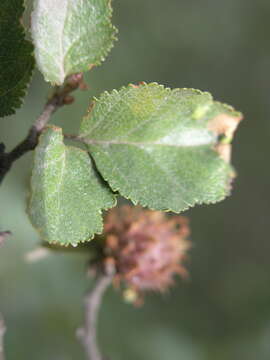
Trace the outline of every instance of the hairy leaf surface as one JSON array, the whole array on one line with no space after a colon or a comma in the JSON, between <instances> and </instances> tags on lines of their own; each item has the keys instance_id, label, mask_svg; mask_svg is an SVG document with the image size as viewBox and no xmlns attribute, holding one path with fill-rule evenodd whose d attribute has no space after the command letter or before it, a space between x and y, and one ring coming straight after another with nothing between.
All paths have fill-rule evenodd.
<instances>
[{"instance_id":1,"label":"hairy leaf surface","mask_svg":"<svg viewBox=\"0 0 270 360\"><path fill-rule=\"evenodd\" d=\"M29 210L30 217L33 224L40 232L43 239L49 242L58 243L64 245L70 244L74 245L91 239L95 233L101 233L103 228L101 209L107 209L115 205L115 198L111 191L100 179L94 168L88 153L80 149L73 147L68 147L63 144L63 138L61 129L54 127L48 127L41 136L39 144L35 151L35 157L33 173L31 183L31 196Z\"/></svg>"},{"instance_id":2,"label":"hairy leaf surface","mask_svg":"<svg viewBox=\"0 0 270 360\"><path fill-rule=\"evenodd\" d=\"M232 170L231 166L222 159L216 148L218 144L218 135L224 133L230 137L240 119L240 115L228 106L214 101L210 94L191 89L178 89L172 90L154 83L137 86L132 85L110 93L105 92L95 104L92 110L83 121L79 135L88 143L89 149L101 174L114 191L118 191L125 197L130 199L134 202L154 209L180 212L196 204L207 203L214 203L223 199L229 193Z\"/></svg>"},{"instance_id":3,"label":"hairy leaf surface","mask_svg":"<svg viewBox=\"0 0 270 360\"><path fill-rule=\"evenodd\" d=\"M21 23L21 19L24 9L24 0L0 0L0 70L0 117L6 116L15 113L15 109L19 108L22 104L22 100L25 94L26 88L30 80L31 74L34 66L33 47L31 43L25 39L25 33Z\"/></svg>"},{"instance_id":4,"label":"hairy leaf surface","mask_svg":"<svg viewBox=\"0 0 270 360\"><path fill-rule=\"evenodd\" d=\"M100 64L104 59L113 45L113 41L115 37L116 30L112 25L110 20L112 12L110 0L35 0L35 7L32 16L32 34L35 45L35 54L38 65L46 80L59 85L63 83L67 75L89 70L92 66Z\"/></svg>"}]
</instances>

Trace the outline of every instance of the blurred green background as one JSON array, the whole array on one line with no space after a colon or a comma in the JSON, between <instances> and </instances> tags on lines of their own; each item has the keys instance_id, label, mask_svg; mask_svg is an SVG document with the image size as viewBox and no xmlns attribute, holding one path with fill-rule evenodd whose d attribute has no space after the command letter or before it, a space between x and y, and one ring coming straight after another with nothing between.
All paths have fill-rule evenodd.
<instances>
[{"instance_id":1,"label":"blurred green background","mask_svg":"<svg viewBox=\"0 0 270 360\"><path fill-rule=\"evenodd\" d=\"M59 111L53 118L53 123L65 126L66 132L75 132L92 96L132 82L145 81L156 81L171 87L191 87L209 91L219 100L233 105L245 115L234 141L233 162L238 172L231 198L217 205L197 207L185 213L191 218L193 247L189 260L190 281L178 280L175 288L165 295L154 294L147 297L143 308L137 309L124 303L119 294L111 290L106 295L100 316L99 338L104 352L110 356L110 360L237 360L270 359L270 245L269 238L270 190L269 144L270 122L270 41L270 0L114 0L114 23L119 29L119 40L105 63L88 74L89 92L79 93L75 104ZM0 309L4 313L8 327L6 342L7 360L84 360L84 354L74 335L76 329L82 322L82 296L91 283L85 277L85 255L55 255L34 264L26 264L24 255L39 244L38 234L32 229L25 213L32 154L28 154L15 164L0 189L0 230L13 230L13 235L0 252ZM36 71L24 105L15 116L0 119L0 137L10 148L24 137L30 125L40 112L49 88Z\"/></svg>"}]
</instances>

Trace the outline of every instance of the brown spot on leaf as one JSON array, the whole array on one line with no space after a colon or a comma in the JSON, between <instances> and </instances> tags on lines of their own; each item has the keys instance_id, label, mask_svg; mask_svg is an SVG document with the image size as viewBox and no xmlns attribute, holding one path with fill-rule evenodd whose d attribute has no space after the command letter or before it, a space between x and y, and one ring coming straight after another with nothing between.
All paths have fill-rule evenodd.
<instances>
[{"instance_id":1,"label":"brown spot on leaf","mask_svg":"<svg viewBox=\"0 0 270 360\"><path fill-rule=\"evenodd\" d=\"M231 144L226 144L220 143L216 145L215 149L220 156L226 163L230 163L231 159Z\"/></svg>"},{"instance_id":2,"label":"brown spot on leaf","mask_svg":"<svg viewBox=\"0 0 270 360\"><path fill-rule=\"evenodd\" d=\"M208 126L209 130L213 131L215 134L220 135L224 134L225 135L229 137L233 136L234 133L237 128L239 123L242 119L242 116L231 116L227 114L224 113L217 116L209 122Z\"/></svg>"},{"instance_id":3,"label":"brown spot on leaf","mask_svg":"<svg viewBox=\"0 0 270 360\"><path fill-rule=\"evenodd\" d=\"M130 87L135 88L139 88L139 86L134 84L129 84Z\"/></svg>"}]
</instances>

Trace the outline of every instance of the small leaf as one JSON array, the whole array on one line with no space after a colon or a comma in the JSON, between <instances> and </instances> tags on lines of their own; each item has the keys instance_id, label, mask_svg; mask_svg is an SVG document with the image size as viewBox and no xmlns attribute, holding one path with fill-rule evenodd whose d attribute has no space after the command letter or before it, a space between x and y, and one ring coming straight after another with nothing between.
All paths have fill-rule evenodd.
<instances>
[{"instance_id":1,"label":"small leaf","mask_svg":"<svg viewBox=\"0 0 270 360\"><path fill-rule=\"evenodd\" d=\"M58 85L62 84L68 75L89 70L92 66L100 64L104 59L113 45L113 41L115 38L116 29L112 26L110 19L112 14L110 0L35 0L35 7L32 16L32 34L35 45L35 54L37 63L46 80Z\"/></svg>"},{"instance_id":2,"label":"small leaf","mask_svg":"<svg viewBox=\"0 0 270 360\"><path fill-rule=\"evenodd\" d=\"M71 244L75 246L80 242L88 241L93 237L95 233L101 233L103 228L101 212L102 209L107 209L115 205L115 200L114 196L108 187L101 182L93 166L88 153L80 149L73 147L68 147L63 144L62 128L48 127L41 136L39 143L35 151L35 156L33 173L31 183L32 192L30 201L29 212L32 223L40 232L43 239L49 242L65 245Z\"/></svg>"},{"instance_id":3,"label":"small leaf","mask_svg":"<svg viewBox=\"0 0 270 360\"><path fill-rule=\"evenodd\" d=\"M32 72L34 66L33 47L31 43L25 39L25 33L21 22L21 18L24 11L24 0L1 0L0 5L0 40L1 44L0 49L0 117L6 116L15 113L15 109L19 108L22 103L22 99L25 95L26 88L30 80Z\"/></svg>"},{"instance_id":4,"label":"small leaf","mask_svg":"<svg viewBox=\"0 0 270 360\"><path fill-rule=\"evenodd\" d=\"M232 168L215 149L218 145L218 139L220 135L220 122L226 124L224 132L232 137L232 131L228 131L229 124L224 119L231 119L232 124L238 124L241 115L228 106L214 101L210 94L191 89L178 89L172 90L154 83L137 86L131 85L118 91L110 93L105 92L97 102L88 116L84 119L81 127L80 134L88 145L97 167L103 177L109 184L114 191L118 191L125 197L144 206L159 210L171 210L175 212L180 212L196 204L207 203L214 203L223 199L229 193L232 174Z\"/></svg>"}]
</instances>

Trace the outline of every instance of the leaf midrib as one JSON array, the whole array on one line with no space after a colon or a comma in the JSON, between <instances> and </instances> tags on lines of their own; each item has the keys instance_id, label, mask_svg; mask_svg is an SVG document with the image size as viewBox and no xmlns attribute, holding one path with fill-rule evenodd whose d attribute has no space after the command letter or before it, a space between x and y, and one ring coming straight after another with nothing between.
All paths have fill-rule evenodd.
<instances>
[{"instance_id":1,"label":"leaf midrib","mask_svg":"<svg viewBox=\"0 0 270 360\"><path fill-rule=\"evenodd\" d=\"M194 148L212 145L216 144L213 142L209 142L194 144L194 143L190 145L188 144L173 144L155 141L145 142L124 141L120 140L103 140L87 139L83 137L80 137L77 139L88 145L100 145L104 146L119 145L127 145L139 147L148 146L159 146L163 147L184 148Z\"/></svg>"}]
</instances>

